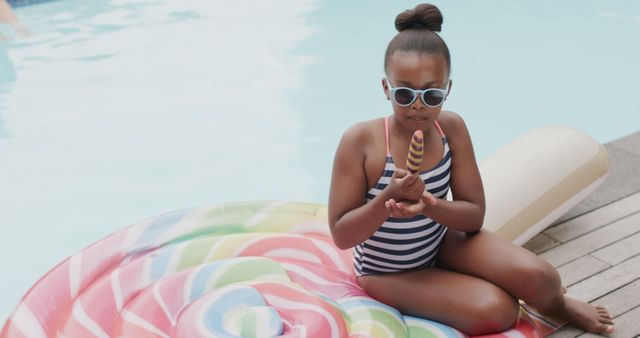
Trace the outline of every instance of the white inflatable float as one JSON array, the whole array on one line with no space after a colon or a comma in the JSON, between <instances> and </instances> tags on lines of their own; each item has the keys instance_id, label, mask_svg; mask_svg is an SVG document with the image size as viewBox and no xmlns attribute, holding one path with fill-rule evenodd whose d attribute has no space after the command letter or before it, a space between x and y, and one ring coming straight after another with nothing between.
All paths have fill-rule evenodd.
<instances>
[{"instance_id":1,"label":"white inflatable float","mask_svg":"<svg viewBox=\"0 0 640 338\"><path fill-rule=\"evenodd\" d=\"M602 183L608 173L608 162L606 149L591 137L577 130L558 126L550 126L537 129L522 136L480 163L480 169L485 190L486 204L485 228L516 244L521 245L543 230L578 203Z\"/></svg>"}]
</instances>

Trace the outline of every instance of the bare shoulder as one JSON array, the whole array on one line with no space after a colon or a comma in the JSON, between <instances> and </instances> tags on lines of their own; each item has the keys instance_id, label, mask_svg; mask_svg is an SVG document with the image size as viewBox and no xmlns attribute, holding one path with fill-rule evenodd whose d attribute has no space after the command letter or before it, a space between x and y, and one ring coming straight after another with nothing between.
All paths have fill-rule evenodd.
<instances>
[{"instance_id":1,"label":"bare shoulder","mask_svg":"<svg viewBox=\"0 0 640 338\"><path fill-rule=\"evenodd\" d=\"M338 219L347 212L356 208L363 204L367 186L367 178L365 170L365 163L372 148L371 144L374 140L374 136L373 131L377 122L374 120L358 123L348 128L344 133L339 144L334 158L330 192L329 195L329 216L330 224L333 226Z\"/></svg>"},{"instance_id":2,"label":"bare shoulder","mask_svg":"<svg viewBox=\"0 0 640 338\"><path fill-rule=\"evenodd\" d=\"M450 111L442 111L439 116L437 120L443 130L445 134L449 138L454 138L461 137L467 135L468 138L468 131L465 123L462 117L458 114L454 112Z\"/></svg>"},{"instance_id":3,"label":"bare shoulder","mask_svg":"<svg viewBox=\"0 0 640 338\"><path fill-rule=\"evenodd\" d=\"M379 118L354 124L345 131L340 142L340 148L344 147L352 150L361 152L362 154L366 153L368 149L371 145L373 140L375 140L375 134L384 120Z\"/></svg>"}]
</instances>

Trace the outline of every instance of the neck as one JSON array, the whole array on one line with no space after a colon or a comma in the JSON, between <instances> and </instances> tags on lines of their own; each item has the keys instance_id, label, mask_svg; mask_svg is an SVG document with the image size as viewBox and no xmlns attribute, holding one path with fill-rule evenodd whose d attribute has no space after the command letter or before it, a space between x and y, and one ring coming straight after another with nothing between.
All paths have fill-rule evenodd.
<instances>
[{"instance_id":1,"label":"neck","mask_svg":"<svg viewBox=\"0 0 640 338\"><path fill-rule=\"evenodd\" d=\"M395 135L399 136L403 139L410 140L414 133L418 129L412 129L408 127L397 121L395 115L389 116L389 125L390 131L393 131ZM430 124L424 128L420 128L426 138L431 132L435 128Z\"/></svg>"}]
</instances>

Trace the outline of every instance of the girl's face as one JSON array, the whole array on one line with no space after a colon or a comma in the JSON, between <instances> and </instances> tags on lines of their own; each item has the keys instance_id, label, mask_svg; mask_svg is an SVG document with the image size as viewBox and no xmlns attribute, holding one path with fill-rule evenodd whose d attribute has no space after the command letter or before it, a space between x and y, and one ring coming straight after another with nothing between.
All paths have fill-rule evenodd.
<instances>
[{"instance_id":1,"label":"girl's face","mask_svg":"<svg viewBox=\"0 0 640 338\"><path fill-rule=\"evenodd\" d=\"M399 105L392 97L391 87L407 87L416 90L424 90L432 88L448 90L446 93L437 92L427 93L428 98L432 98L432 94L436 96L441 95L447 95L451 85L448 75L448 70L444 58L440 56L424 54L420 54L416 52L396 52L388 59L387 70L387 78L382 80L383 89L387 98L391 101L395 116L395 120L408 131L412 132L418 129L427 131L438 117L443 105L432 107L425 104L422 99L422 95L418 95L414 101L407 106Z\"/></svg>"}]
</instances>

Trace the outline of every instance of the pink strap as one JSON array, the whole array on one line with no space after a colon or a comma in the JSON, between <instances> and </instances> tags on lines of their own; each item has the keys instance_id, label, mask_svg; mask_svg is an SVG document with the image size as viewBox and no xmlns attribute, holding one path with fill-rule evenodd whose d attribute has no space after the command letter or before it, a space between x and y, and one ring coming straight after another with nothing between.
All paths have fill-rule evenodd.
<instances>
[{"instance_id":1,"label":"pink strap","mask_svg":"<svg viewBox=\"0 0 640 338\"><path fill-rule=\"evenodd\" d=\"M443 131L437 121L434 121L434 124L439 132L442 138L446 137L445 136Z\"/></svg>"},{"instance_id":2,"label":"pink strap","mask_svg":"<svg viewBox=\"0 0 640 338\"><path fill-rule=\"evenodd\" d=\"M388 116L386 116L384 121L385 123L385 131L386 149L386 154L388 155L392 154L390 153L389 136L389 129L388 120Z\"/></svg>"}]
</instances>

